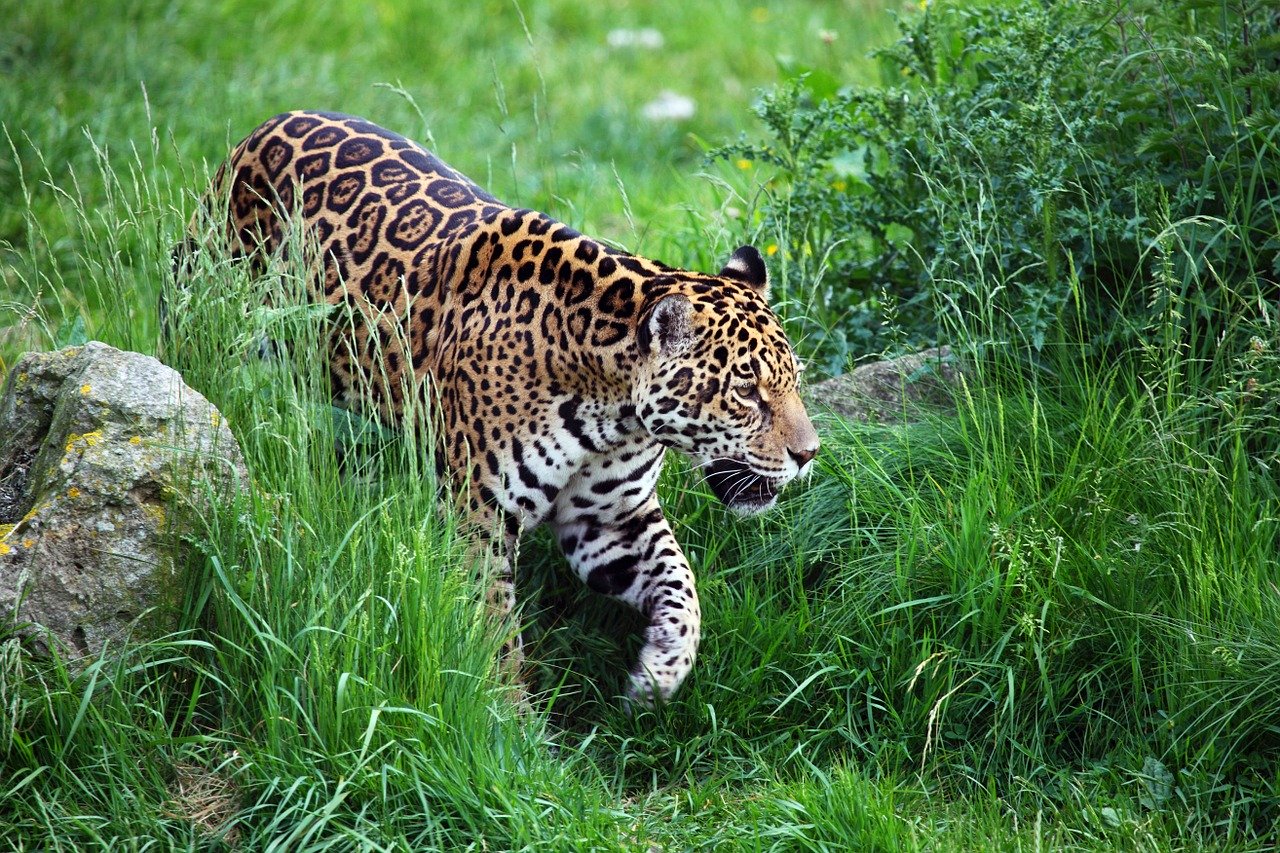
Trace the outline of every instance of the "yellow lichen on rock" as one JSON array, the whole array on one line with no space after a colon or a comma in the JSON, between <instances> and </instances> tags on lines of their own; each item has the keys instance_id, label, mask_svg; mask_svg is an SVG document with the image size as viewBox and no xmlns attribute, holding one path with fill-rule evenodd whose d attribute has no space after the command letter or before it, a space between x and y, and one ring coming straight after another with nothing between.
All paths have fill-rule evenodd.
<instances>
[{"instance_id":1,"label":"yellow lichen on rock","mask_svg":"<svg viewBox=\"0 0 1280 853\"><path fill-rule=\"evenodd\" d=\"M43 509L51 504L53 500L49 500L38 504L25 514L18 524L19 526L30 521Z\"/></svg>"},{"instance_id":2,"label":"yellow lichen on rock","mask_svg":"<svg viewBox=\"0 0 1280 853\"><path fill-rule=\"evenodd\" d=\"M80 490L76 487L71 487L67 493L68 498L77 498L81 494Z\"/></svg>"},{"instance_id":3,"label":"yellow lichen on rock","mask_svg":"<svg viewBox=\"0 0 1280 853\"><path fill-rule=\"evenodd\" d=\"M164 526L166 519L166 515L164 507L158 504L143 503L140 508L161 526Z\"/></svg>"},{"instance_id":4,"label":"yellow lichen on rock","mask_svg":"<svg viewBox=\"0 0 1280 853\"><path fill-rule=\"evenodd\" d=\"M102 430L96 430L83 434L71 433L68 437L65 448L65 453L70 454L74 447L78 442L82 442L89 448L96 446L102 438Z\"/></svg>"}]
</instances>

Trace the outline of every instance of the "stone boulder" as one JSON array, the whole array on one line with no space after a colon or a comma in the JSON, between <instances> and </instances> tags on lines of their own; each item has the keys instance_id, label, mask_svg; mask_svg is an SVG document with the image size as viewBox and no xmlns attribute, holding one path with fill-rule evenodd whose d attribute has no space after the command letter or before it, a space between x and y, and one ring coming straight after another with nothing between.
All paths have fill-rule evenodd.
<instances>
[{"instance_id":1,"label":"stone boulder","mask_svg":"<svg viewBox=\"0 0 1280 853\"><path fill-rule=\"evenodd\" d=\"M949 347L929 349L913 354L860 366L850 373L810 386L804 392L806 402L818 411L829 411L851 420L874 423L913 420L923 411L954 410L953 394L959 383L960 372Z\"/></svg>"},{"instance_id":2,"label":"stone boulder","mask_svg":"<svg viewBox=\"0 0 1280 853\"><path fill-rule=\"evenodd\" d=\"M16 631L30 638L37 651L52 641L67 658L98 654L105 644L127 635L153 636L173 629L188 588L184 562L179 555L183 520L206 508L209 494L247 487L249 481L240 450L220 413L200 394L185 385L178 373L151 357L92 342L85 346L23 355L9 373L0 402L0 636Z\"/></svg>"}]
</instances>

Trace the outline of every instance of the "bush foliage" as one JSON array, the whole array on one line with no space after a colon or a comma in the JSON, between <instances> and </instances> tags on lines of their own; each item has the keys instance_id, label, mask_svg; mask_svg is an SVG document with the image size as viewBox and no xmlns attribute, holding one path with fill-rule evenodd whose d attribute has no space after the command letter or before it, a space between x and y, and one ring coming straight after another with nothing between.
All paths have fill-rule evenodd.
<instances>
[{"instance_id":1,"label":"bush foliage","mask_svg":"<svg viewBox=\"0 0 1280 853\"><path fill-rule=\"evenodd\" d=\"M900 39L878 54L885 83L879 87L842 88L827 74L798 72L757 104L769 138L719 149L717 155L774 164L779 178L762 206L763 228L779 233L784 260L795 266L783 281L821 282L813 292L785 294L806 308L799 322L830 370L838 372L849 357L885 347L890 330L920 340L935 339L964 315L987 318L986 332L1043 349L1058 322L1080 305L1092 343L1106 347L1146 340L1171 310L1204 341L1273 309L1280 270L1280 215L1275 204L1280 178L1280 12L1251 0L1128 0L1066 3L933 3L900 24ZM1079 279L1084 299L1071 301L1072 282Z\"/></svg>"}]
</instances>

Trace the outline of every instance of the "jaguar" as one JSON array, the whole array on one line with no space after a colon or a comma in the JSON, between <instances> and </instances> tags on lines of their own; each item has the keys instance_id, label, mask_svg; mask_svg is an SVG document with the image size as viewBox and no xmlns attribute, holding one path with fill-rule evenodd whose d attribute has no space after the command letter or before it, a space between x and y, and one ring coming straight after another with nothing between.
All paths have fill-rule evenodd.
<instances>
[{"instance_id":1,"label":"jaguar","mask_svg":"<svg viewBox=\"0 0 1280 853\"><path fill-rule=\"evenodd\" d=\"M772 508L784 486L810 469L820 441L797 391L800 363L768 301L768 273L762 256L752 246L739 247L715 275L678 269L616 249L534 210L509 207L411 140L356 116L299 110L274 116L251 132L220 166L204 199L233 255L261 259L308 242L316 253L307 298L334 306L326 357L334 401L403 429L406 417L432 419L435 463L463 511L467 528L496 560L490 597L507 616L515 606L513 562L522 530L549 524L573 572L592 590L624 602L646 619L642 648L630 672L625 701L647 705L669 700L693 668L702 630L695 576L661 508L655 489L668 447L683 452L699 466L712 492L732 510L748 515ZM193 228L184 245L188 254L200 247Z\"/></svg>"}]
</instances>

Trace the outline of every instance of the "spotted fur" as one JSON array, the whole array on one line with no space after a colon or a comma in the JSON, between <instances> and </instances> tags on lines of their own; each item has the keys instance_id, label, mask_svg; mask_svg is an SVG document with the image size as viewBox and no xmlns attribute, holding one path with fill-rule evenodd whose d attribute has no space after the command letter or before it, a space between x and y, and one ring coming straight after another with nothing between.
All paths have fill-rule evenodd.
<instances>
[{"instance_id":1,"label":"spotted fur","mask_svg":"<svg viewBox=\"0 0 1280 853\"><path fill-rule=\"evenodd\" d=\"M413 142L358 118L330 113L292 112L269 119L234 148L209 197L228 200L228 233L238 254L288 251L290 224L300 221L320 251L321 271L309 285L310 299L344 307L362 322L334 321L327 357L334 395L346 405L370 407L386 421L400 423L407 395L416 395L437 418L437 464L464 493L472 530L498 532L490 541L505 560L497 597L505 611L514 605L509 565L521 531L543 523L551 525L574 572L592 589L633 606L649 620L643 647L630 676L629 697L643 702L670 697L691 670L700 638L700 610L693 576L654 493L666 448L680 449L702 466L711 489L733 509L750 514L772 506L781 487L806 470L820 443L796 391L798 364L768 301L765 265L754 248L741 247L716 276L680 270L609 248L536 211L509 208Z\"/></svg>"}]
</instances>

